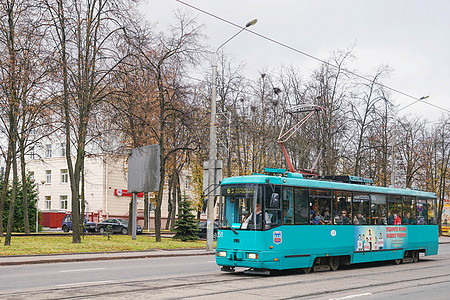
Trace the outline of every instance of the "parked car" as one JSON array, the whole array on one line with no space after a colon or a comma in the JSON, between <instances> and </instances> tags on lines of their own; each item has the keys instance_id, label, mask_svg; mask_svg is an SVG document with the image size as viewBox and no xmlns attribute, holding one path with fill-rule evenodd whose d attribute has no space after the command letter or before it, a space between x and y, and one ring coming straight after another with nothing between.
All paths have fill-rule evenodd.
<instances>
[{"instance_id":1,"label":"parked car","mask_svg":"<svg viewBox=\"0 0 450 300\"><path fill-rule=\"evenodd\" d=\"M62 221L61 225L62 229L64 232L68 232L73 229L72 226L72 216L71 214L67 214ZM84 222L83 223L85 231L91 232L95 232L97 228L97 227L96 223L88 221L88 219L86 218L84 218Z\"/></svg>"},{"instance_id":2,"label":"parked car","mask_svg":"<svg viewBox=\"0 0 450 300\"><path fill-rule=\"evenodd\" d=\"M103 234L104 233L110 228L113 234L114 233L121 233L125 235L128 234L128 220L123 219L111 218L100 222L97 224L98 232ZM138 234L142 233L142 228L140 225L136 225L136 231Z\"/></svg>"},{"instance_id":3,"label":"parked car","mask_svg":"<svg viewBox=\"0 0 450 300\"><path fill-rule=\"evenodd\" d=\"M206 238L207 236L207 223L206 221L202 221L197 224L199 230L197 233L197 235L201 238ZM214 222L213 237L213 239L217 239L218 223L216 222Z\"/></svg>"}]
</instances>

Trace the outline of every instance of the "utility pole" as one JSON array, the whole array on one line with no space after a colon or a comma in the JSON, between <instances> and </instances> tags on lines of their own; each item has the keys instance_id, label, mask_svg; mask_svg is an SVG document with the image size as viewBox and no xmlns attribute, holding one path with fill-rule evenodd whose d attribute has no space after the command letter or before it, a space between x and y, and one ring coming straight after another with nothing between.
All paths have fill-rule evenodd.
<instances>
[{"instance_id":1,"label":"utility pole","mask_svg":"<svg viewBox=\"0 0 450 300\"><path fill-rule=\"evenodd\" d=\"M221 163L223 162L217 160L217 128L216 98L217 68L217 61L218 51L227 43L248 27L256 24L257 20L256 18L245 25L245 26L230 38L219 46L215 52L212 63L212 78L211 101L211 113L209 161L204 163L204 169L206 172L208 178L203 178L208 182L206 190L204 189L207 193L208 200L207 201L207 236L206 251L213 251L213 244L214 222L215 218L214 213L214 200L216 195L220 192L216 189L218 185L218 178L221 177L218 173L218 169L221 169ZM205 168L206 164L208 168Z\"/></svg>"}]
</instances>

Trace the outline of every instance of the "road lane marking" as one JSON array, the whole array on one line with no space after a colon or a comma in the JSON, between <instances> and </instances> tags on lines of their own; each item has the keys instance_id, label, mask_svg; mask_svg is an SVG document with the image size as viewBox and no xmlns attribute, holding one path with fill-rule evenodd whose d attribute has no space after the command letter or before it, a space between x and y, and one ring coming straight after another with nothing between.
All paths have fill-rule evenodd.
<instances>
[{"instance_id":1,"label":"road lane marking","mask_svg":"<svg viewBox=\"0 0 450 300\"><path fill-rule=\"evenodd\" d=\"M372 295L372 293L362 293L364 294L351 295L339 298L333 298L328 300L339 300L350 299L359 297Z\"/></svg>"},{"instance_id":2,"label":"road lane marking","mask_svg":"<svg viewBox=\"0 0 450 300\"><path fill-rule=\"evenodd\" d=\"M63 273L70 272L82 272L87 271L104 270L108 268L90 268L88 269L80 269L64 270L59 271Z\"/></svg>"},{"instance_id":3,"label":"road lane marking","mask_svg":"<svg viewBox=\"0 0 450 300\"><path fill-rule=\"evenodd\" d=\"M77 286L82 285L93 285L100 284L113 283L113 281L89 281L89 282L71 283L66 284L62 284L56 285L59 287Z\"/></svg>"}]
</instances>

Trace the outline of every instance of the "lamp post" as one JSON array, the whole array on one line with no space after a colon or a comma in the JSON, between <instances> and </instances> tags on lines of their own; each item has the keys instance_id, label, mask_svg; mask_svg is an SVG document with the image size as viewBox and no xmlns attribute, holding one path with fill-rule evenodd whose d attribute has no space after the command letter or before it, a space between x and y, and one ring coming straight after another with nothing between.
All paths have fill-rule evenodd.
<instances>
[{"instance_id":1,"label":"lamp post","mask_svg":"<svg viewBox=\"0 0 450 300\"><path fill-rule=\"evenodd\" d=\"M212 63L212 79L211 102L211 112L210 135L210 143L208 167L208 180L207 191L208 195L207 208L207 238L206 251L213 251L213 241L214 219L214 200L216 191L215 190L217 182L216 183L217 155L217 138L216 125L217 121L216 112L216 92L217 70L217 60L218 52L221 48L244 30L257 23L257 19L254 19L249 22L241 29L218 47L215 52Z\"/></svg>"}]
</instances>

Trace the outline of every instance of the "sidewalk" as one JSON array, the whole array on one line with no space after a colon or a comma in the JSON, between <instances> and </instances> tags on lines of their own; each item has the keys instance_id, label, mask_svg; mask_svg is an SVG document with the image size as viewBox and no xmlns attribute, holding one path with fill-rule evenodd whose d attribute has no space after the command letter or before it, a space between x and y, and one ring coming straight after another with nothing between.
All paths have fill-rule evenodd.
<instances>
[{"instance_id":1,"label":"sidewalk","mask_svg":"<svg viewBox=\"0 0 450 300\"><path fill-rule=\"evenodd\" d=\"M66 262L75 262L88 261L107 260L130 259L147 258L170 257L183 256L206 255L214 255L214 252L207 252L205 248L201 249L190 249L168 250L132 251L134 252L117 252L109 253L111 252L91 253L76 253L74 254L70 253L47 255L37 255L15 256L0 256L0 266L31 264L53 263Z\"/></svg>"},{"instance_id":2,"label":"sidewalk","mask_svg":"<svg viewBox=\"0 0 450 300\"><path fill-rule=\"evenodd\" d=\"M445 244L450 243L450 236L440 236L439 239L439 244Z\"/></svg>"},{"instance_id":3,"label":"sidewalk","mask_svg":"<svg viewBox=\"0 0 450 300\"><path fill-rule=\"evenodd\" d=\"M208 252L204 249L189 249L167 250L133 251L135 252L118 252L108 253L104 252L98 253L85 253L73 254L69 253L65 254L43 255L12 256L0 256L0 266L31 264L33 264L67 262L93 261L102 260L134 259L143 258L173 257L180 256L209 255L214 255L214 252ZM450 236L441 236L439 239L439 244L450 244Z\"/></svg>"}]
</instances>

